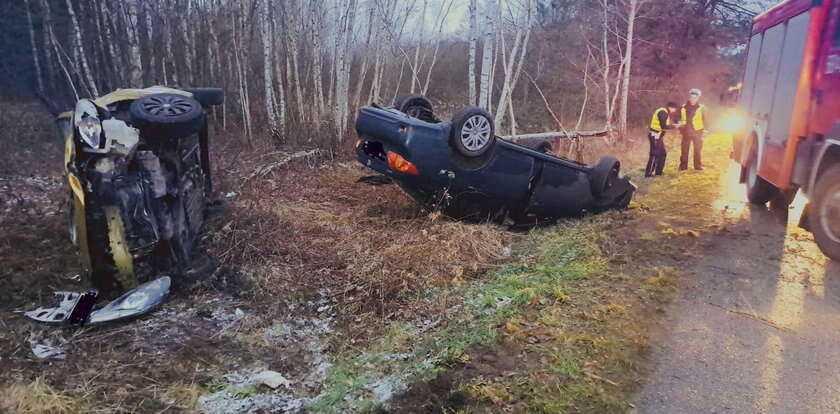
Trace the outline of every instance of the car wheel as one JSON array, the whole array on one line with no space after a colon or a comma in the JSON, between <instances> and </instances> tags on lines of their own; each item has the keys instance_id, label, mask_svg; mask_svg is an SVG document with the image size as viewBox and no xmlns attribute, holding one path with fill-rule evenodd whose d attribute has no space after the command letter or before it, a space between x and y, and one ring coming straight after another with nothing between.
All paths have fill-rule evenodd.
<instances>
[{"instance_id":1,"label":"car wheel","mask_svg":"<svg viewBox=\"0 0 840 414\"><path fill-rule=\"evenodd\" d=\"M393 107L399 111L415 118L422 118L425 113L433 114L433 107L431 102L424 95L410 95L406 96L402 96L395 101Z\"/></svg>"},{"instance_id":2,"label":"car wheel","mask_svg":"<svg viewBox=\"0 0 840 414\"><path fill-rule=\"evenodd\" d=\"M152 138L176 138L185 137L198 132L204 127L205 115L200 103L192 98L176 94L154 94L135 100L130 107L131 122L146 136Z\"/></svg>"},{"instance_id":3,"label":"car wheel","mask_svg":"<svg viewBox=\"0 0 840 414\"><path fill-rule=\"evenodd\" d=\"M833 165L821 175L813 192L814 196L811 205L811 210L808 216L808 224L818 246L825 255L836 261L840 261L840 165Z\"/></svg>"},{"instance_id":4,"label":"car wheel","mask_svg":"<svg viewBox=\"0 0 840 414\"><path fill-rule=\"evenodd\" d=\"M747 197L750 202L757 205L763 205L780 195L777 187L760 177L757 172L758 168L757 154L753 153L747 166L746 184L747 188Z\"/></svg>"},{"instance_id":5,"label":"car wheel","mask_svg":"<svg viewBox=\"0 0 840 414\"><path fill-rule=\"evenodd\" d=\"M598 163L594 166L590 175L590 179L591 191L596 198L600 197L610 189L615 181L619 178L620 167L620 163L616 158L607 156L600 159Z\"/></svg>"},{"instance_id":6,"label":"car wheel","mask_svg":"<svg viewBox=\"0 0 840 414\"><path fill-rule=\"evenodd\" d=\"M492 116L483 109L475 107L468 107L460 110L454 115L451 125L450 136L451 143L460 154L469 157L479 157L488 151L492 146L495 140L494 122Z\"/></svg>"},{"instance_id":7,"label":"car wheel","mask_svg":"<svg viewBox=\"0 0 840 414\"><path fill-rule=\"evenodd\" d=\"M203 106L213 106L222 104L224 95L222 89L218 88L183 88L184 91L192 93L194 99L199 102Z\"/></svg>"}]
</instances>

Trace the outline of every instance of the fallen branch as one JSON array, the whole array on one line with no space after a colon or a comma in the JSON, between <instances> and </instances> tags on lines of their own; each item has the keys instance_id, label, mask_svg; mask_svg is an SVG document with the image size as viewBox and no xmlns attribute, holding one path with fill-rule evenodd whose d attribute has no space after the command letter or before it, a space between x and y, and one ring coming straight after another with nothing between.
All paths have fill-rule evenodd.
<instances>
[{"instance_id":1,"label":"fallen branch","mask_svg":"<svg viewBox=\"0 0 840 414\"><path fill-rule=\"evenodd\" d=\"M320 155L323 153L319 148L307 151L299 151L286 156L279 161L261 166L257 168L248 176L242 178L246 182L254 178L265 176L274 170L287 164L297 159L313 156Z\"/></svg>"},{"instance_id":2,"label":"fallen branch","mask_svg":"<svg viewBox=\"0 0 840 414\"><path fill-rule=\"evenodd\" d=\"M607 135L609 131L605 130L601 131L578 131L556 132L549 132L530 134L522 134L507 136L502 136L501 138L512 141L515 141L523 139L540 138L570 138L593 137L599 137Z\"/></svg>"}]
</instances>

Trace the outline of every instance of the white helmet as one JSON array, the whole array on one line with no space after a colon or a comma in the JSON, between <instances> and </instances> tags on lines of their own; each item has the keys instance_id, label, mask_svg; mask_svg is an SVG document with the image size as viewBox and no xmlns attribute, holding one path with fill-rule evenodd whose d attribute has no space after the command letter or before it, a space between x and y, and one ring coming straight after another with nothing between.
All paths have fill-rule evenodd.
<instances>
[{"instance_id":1,"label":"white helmet","mask_svg":"<svg viewBox=\"0 0 840 414\"><path fill-rule=\"evenodd\" d=\"M689 95L695 95L699 97L702 96L702 92L700 89L694 88L689 91Z\"/></svg>"}]
</instances>

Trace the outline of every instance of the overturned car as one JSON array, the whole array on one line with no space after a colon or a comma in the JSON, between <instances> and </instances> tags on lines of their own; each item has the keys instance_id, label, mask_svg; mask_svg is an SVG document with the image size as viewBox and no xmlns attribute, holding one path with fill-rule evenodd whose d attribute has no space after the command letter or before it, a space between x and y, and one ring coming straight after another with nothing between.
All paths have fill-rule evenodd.
<instances>
[{"instance_id":1,"label":"overturned car","mask_svg":"<svg viewBox=\"0 0 840 414\"><path fill-rule=\"evenodd\" d=\"M68 225L70 239L76 247L87 285L96 289L83 295L61 294L64 298L58 308L44 309L26 315L41 321L62 322L69 318L81 324L88 320L113 319L115 313L124 316L145 309L138 297L146 299L162 295L149 293L150 286L155 292L168 292L170 276L178 279L212 267L208 257L198 253L197 245L203 228L205 211L212 188L209 159L209 136L205 108L222 103L222 90L213 88L176 89L158 86L144 89L121 89L98 98L78 100L74 111L58 115L57 125L65 142L64 164L70 202ZM107 310L119 309L107 318L91 316L92 305L98 297L113 298L121 295L122 300L116 300Z\"/></svg>"},{"instance_id":2,"label":"overturned car","mask_svg":"<svg viewBox=\"0 0 840 414\"><path fill-rule=\"evenodd\" d=\"M537 224L565 217L625 208L629 205L636 188L628 178L620 178L620 162L613 157L604 157L593 167L551 155L551 145L545 140L533 142L530 148L495 136L493 117L480 108L468 107L458 111L450 122L441 121L435 117L431 102L423 96L415 95L399 99L392 108L383 108L376 105L362 107L355 125L359 138L356 144L357 159L366 166L392 179L415 200L428 208L437 209L454 218L475 221L513 222L518 225Z\"/></svg>"}]
</instances>

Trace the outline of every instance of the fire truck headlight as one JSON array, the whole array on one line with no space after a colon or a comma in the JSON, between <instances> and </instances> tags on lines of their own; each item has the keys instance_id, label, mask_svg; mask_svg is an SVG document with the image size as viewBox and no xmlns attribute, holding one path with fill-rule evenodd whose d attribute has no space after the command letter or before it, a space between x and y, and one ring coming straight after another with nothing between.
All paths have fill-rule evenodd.
<instances>
[{"instance_id":1,"label":"fire truck headlight","mask_svg":"<svg viewBox=\"0 0 840 414\"><path fill-rule=\"evenodd\" d=\"M723 116L721 120L721 125L720 125L722 132L727 133L736 133L744 130L747 126L747 121L746 117L739 113L734 111L730 111Z\"/></svg>"}]
</instances>

